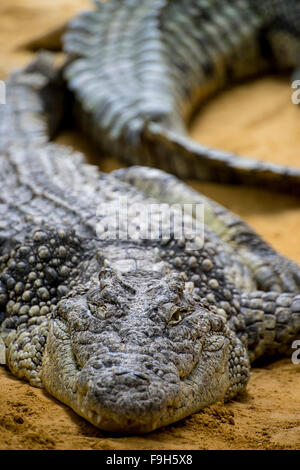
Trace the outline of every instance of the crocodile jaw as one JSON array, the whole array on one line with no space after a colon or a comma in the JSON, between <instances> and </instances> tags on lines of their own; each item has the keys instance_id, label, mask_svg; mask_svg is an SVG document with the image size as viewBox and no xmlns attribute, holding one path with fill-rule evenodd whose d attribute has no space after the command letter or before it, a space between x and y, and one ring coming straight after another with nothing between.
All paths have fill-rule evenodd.
<instances>
[{"instance_id":1,"label":"crocodile jaw","mask_svg":"<svg viewBox=\"0 0 300 470\"><path fill-rule=\"evenodd\" d=\"M55 363L48 361L46 351L43 369L43 383L48 392L70 407L78 414L97 427L105 431L127 433L146 433L184 418L224 398L229 387L228 357L224 349L216 353L213 359L201 360L193 372L176 385L159 382L147 384L147 389L143 394L148 396L148 401L144 405L134 387L123 390L123 398L114 404L111 399L106 403L99 400L97 403L97 391L93 389L92 383L86 384L90 389L85 395L79 390L77 382L79 373L75 374L75 368L69 361L69 380L62 382L57 374L57 380L51 380L58 371ZM135 373L127 372L127 378L134 377ZM110 395L111 391L108 387L103 394Z\"/></svg>"},{"instance_id":2,"label":"crocodile jaw","mask_svg":"<svg viewBox=\"0 0 300 470\"><path fill-rule=\"evenodd\" d=\"M42 383L49 393L70 407L78 414L83 417L97 427L105 431L127 433L145 433L180 420L218 401L224 399L230 387L229 356L229 339L225 339L221 348L213 351L202 351L193 371L181 379L172 364L169 365L170 373L161 379L153 374L144 374L140 372L139 362L146 359L137 356L127 359L127 369L122 375L122 370L116 375L112 368L104 371L92 369L87 365L79 370L73 356L69 339L61 334L58 342L56 325L52 323L43 359L42 376ZM114 389L120 387L120 393L114 393Z\"/></svg>"}]
</instances>

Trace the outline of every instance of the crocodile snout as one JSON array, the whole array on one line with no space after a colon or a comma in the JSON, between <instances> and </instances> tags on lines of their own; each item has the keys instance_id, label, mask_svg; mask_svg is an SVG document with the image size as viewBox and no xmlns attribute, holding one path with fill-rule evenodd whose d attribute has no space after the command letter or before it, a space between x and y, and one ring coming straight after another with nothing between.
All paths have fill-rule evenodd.
<instances>
[{"instance_id":1,"label":"crocodile snout","mask_svg":"<svg viewBox=\"0 0 300 470\"><path fill-rule=\"evenodd\" d=\"M101 372L93 377L90 370L82 370L78 377L77 394L77 404L79 413L101 429L116 432L148 432L159 426L162 418L166 415L168 408L176 406L176 397L179 391L179 376L177 381L173 377L173 384L156 375L139 369L138 367L129 369L112 367ZM94 378L86 381L87 375Z\"/></svg>"}]
</instances>

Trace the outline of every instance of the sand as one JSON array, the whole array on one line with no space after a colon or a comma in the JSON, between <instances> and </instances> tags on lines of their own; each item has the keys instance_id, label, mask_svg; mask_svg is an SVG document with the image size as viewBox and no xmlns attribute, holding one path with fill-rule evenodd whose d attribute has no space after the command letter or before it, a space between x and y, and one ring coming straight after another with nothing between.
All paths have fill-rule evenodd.
<instances>
[{"instance_id":1,"label":"sand","mask_svg":"<svg viewBox=\"0 0 300 470\"><path fill-rule=\"evenodd\" d=\"M0 367L0 449L269 449L300 449L300 366L293 365L289 357L253 370L247 392L241 399L224 404L218 404L169 427L161 429L144 436L113 436L98 430L42 390L34 388L15 378L4 367ZM299 147L300 110L291 103L291 90L288 78L265 77L224 92L206 105L198 115L190 131L192 137L202 143L279 163L300 166ZM191 182L193 186L240 215L279 251L300 263L299 223L300 213L300 203L298 199L269 192L259 188L255 189ZM33 54L19 46L53 28L59 26L79 10L89 6L89 1L83 0L1 0L0 9L0 78L4 78L13 68L25 64ZM108 157L99 157L98 153L90 149L84 137L70 131L59 135L58 142L66 143L86 152L90 161L97 161L103 171L109 171L123 164Z\"/></svg>"}]
</instances>

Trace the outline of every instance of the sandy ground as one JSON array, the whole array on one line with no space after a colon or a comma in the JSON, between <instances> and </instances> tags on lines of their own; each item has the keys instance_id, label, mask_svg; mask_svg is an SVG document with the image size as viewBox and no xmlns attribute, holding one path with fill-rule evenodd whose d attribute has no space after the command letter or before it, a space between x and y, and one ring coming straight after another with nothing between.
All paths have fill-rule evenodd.
<instances>
[{"instance_id":1,"label":"sandy ground","mask_svg":"<svg viewBox=\"0 0 300 470\"><path fill-rule=\"evenodd\" d=\"M261 368L254 368L247 392L240 400L214 406L173 425L144 436L111 436L96 429L42 390L34 388L15 378L4 368L0 368L0 449L300 449L300 366L293 365L290 359L284 359ZM291 92L288 79L267 77L223 93L207 105L198 116L191 129L191 137L203 143L276 162L300 166L299 148L300 110L291 104ZM242 216L276 248L296 261L300 262L299 224L300 210L300 201L294 198L271 193L260 189L252 189L191 182L193 186ZM22 49L21 45L54 27L58 26L80 9L89 6L88 0L0 0L0 78L5 77L14 67L24 64L30 59L31 53ZM72 145L86 152L90 161L95 161L99 156L89 148L85 139L72 132L65 132L57 141ZM105 171L121 166L120 162L102 156L99 161L100 167Z\"/></svg>"}]
</instances>

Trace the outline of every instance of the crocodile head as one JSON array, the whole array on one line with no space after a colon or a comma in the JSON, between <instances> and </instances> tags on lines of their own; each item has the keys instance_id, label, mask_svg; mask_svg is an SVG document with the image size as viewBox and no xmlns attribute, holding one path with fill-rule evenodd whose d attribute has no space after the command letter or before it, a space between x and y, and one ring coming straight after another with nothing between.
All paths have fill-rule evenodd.
<instances>
[{"instance_id":1,"label":"crocodile head","mask_svg":"<svg viewBox=\"0 0 300 470\"><path fill-rule=\"evenodd\" d=\"M105 268L89 287L78 288L59 302L54 314L43 360L42 381L48 391L96 426L104 430L122 432L147 432L180 419L222 398L246 384L248 367L244 349L220 317L195 301L186 286L183 277L177 273L167 274L136 271L125 275ZM241 364L239 379L233 376L231 368L237 363Z\"/></svg>"}]
</instances>

